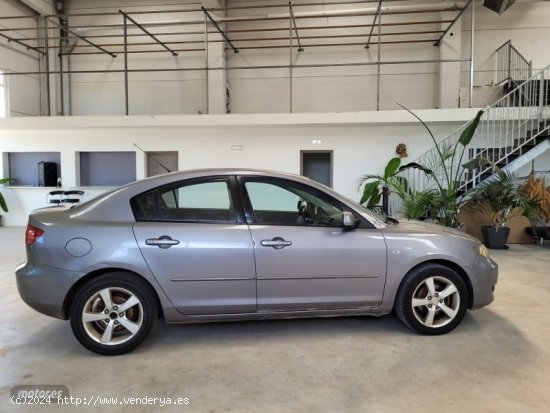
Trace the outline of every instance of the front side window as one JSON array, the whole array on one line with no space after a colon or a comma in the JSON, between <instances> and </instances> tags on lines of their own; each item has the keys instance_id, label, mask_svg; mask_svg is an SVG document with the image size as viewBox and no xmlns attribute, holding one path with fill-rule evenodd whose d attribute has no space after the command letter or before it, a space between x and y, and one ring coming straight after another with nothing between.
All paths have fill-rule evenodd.
<instances>
[{"instance_id":1,"label":"front side window","mask_svg":"<svg viewBox=\"0 0 550 413\"><path fill-rule=\"evenodd\" d=\"M229 180L214 180L180 184L175 186L164 187L140 196L133 202L137 220L188 222L231 223L236 222L235 213L231 198Z\"/></svg>"},{"instance_id":2,"label":"front side window","mask_svg":"<svg viewBox=\"0 0 550 413\"><path fill-rule=\"evenodd\" d=\"M343 208L336 202L328 198L315 189L285 181L275 181L247 180L245 186L256 222L260 224L285 225L335 226L341 226Z\"/></svg>"}]
</instances>

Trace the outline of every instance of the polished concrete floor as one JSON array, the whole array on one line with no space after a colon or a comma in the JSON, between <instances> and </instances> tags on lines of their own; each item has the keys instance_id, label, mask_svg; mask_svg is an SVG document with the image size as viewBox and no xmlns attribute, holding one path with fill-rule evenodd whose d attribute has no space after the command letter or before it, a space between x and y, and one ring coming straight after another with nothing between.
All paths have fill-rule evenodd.
<instances>
[{"instance_id":1,"label":"polished concrete floor","mask_svg":"<svg viewBox=\"0 0 550 413\"><path fill-rule=\"evenodd\" d=\"M150 338L134 353L117 357L104 357L93 354L81 347L73 337L68 323L38 314L21 302L16 290L13 268L24 259L23 228L0 228L0 412L72 412L76 411L127 412L374 412L549 412L550 399L550 248L531 245L513 245L509 251L495 251L493 255L502 268L495 301L491 306L467 314L462 325L448 335L436 337L419 336L404 328L395 317L370 318L364 317L170 326L159 322ZM116 406L13 406L9 397L10 389L17 384L66 384L73 396L87 399L97 396L119 398ZM120 405L123 396L189 398L189 405L173 407Z\"/></svg>"}]
</instances>

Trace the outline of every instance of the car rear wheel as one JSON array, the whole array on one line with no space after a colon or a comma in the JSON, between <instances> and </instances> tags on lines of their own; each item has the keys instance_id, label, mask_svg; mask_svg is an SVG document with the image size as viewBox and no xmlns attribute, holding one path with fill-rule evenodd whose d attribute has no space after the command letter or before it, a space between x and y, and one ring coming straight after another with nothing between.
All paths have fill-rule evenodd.
<instances>
[{"instance_id":1,"label":"car rear wheel","mask_svg":"<svg viewBox=\"0 0 550 413\"><path fill-rule=\"evenodd\" d=\"M74 334L80 343L91 351L105 355L117 355L132 351L145 339L152 329L157 317L158 311L154 293L149 285L142 279L127 273L117 272L104 274L83 285L76 294L70 313L71 325Z\"/></svg>"},{"instance_id":2,"label":"car rear wheel","mask_svg":"<svg viewBox=\"0 0 550 413\"><path fill-rule=\"evenodd\" d=\"M411 329L420 333L430 335L444 334L454 329L462 320L466 312L468 300L468 294L466 286L462 278L451 268L438 264L426 264L411 271L404 279L396 297L395 308L396 313L402 322Z\"/></svg>"}]
</instances>

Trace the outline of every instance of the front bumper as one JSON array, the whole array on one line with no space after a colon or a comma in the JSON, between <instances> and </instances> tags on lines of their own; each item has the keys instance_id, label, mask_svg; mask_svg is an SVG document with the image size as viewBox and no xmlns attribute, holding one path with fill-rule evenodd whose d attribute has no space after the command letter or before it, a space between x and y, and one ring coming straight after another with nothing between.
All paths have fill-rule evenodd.
<instances>
[{"instance_id":1,"label":"front bumper","mask_svg":"<svg viewBox=\"0 0 550 413\"><path fill-rule=\"evenodd\" d=\"M67 318L63 308L65 299L71 287L83 275L75 272L39 265L35 265L28 263L22 263L17 267L16 272L17 287L20 295L24 302L32 308L41 313L53 317L63 319Z\"/></svg>"},{"instance_id":2,"label":"front bumper","mask_svg":"<svg viewBox=\"0 0 550 413\"><path fill-rule=\"evenodd\" d=\"M494 293L495 287L498 281L498 264L490 258L479 256L471 267L466 270L469 274L473 292L473 301L471 309L477 309L490 304L494 299Z\"/></svg>"}]
</instances>

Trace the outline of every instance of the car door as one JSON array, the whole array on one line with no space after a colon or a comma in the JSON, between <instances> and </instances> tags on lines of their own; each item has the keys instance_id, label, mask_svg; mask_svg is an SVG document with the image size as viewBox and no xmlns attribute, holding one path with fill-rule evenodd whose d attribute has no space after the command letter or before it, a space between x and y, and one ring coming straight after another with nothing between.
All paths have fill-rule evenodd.
<instances>
[{"instance_id":1,"label":"car door","mask_svg":"<svg viewBox=\"0 0 550 413\"><path fill-rule=\"evenodd\" d=\"M259 177L241 177L241 182L253 241L256 265L258 311L277 311L352 308L377 306L382 299L386 273L386 246L383 236L377 229L361 226L351 230L342 227L342 211L350 208L319 190L290 180Z\"/></svg>"},{"instance_id":2,"label":"car door","mask_svg":"<svg viewBox=\"0 0 550 413\"><path fill-rule=\"evenodd\" d=\"M215 177L190 180L159 188L132 199L132 205L138 219L134 226L134 234L147 264L178 311L189 315L256 312L256 288L254 256L251 235L238 206L238 197L234 197L233 177Z\"/></svg>"}]
</instances>

